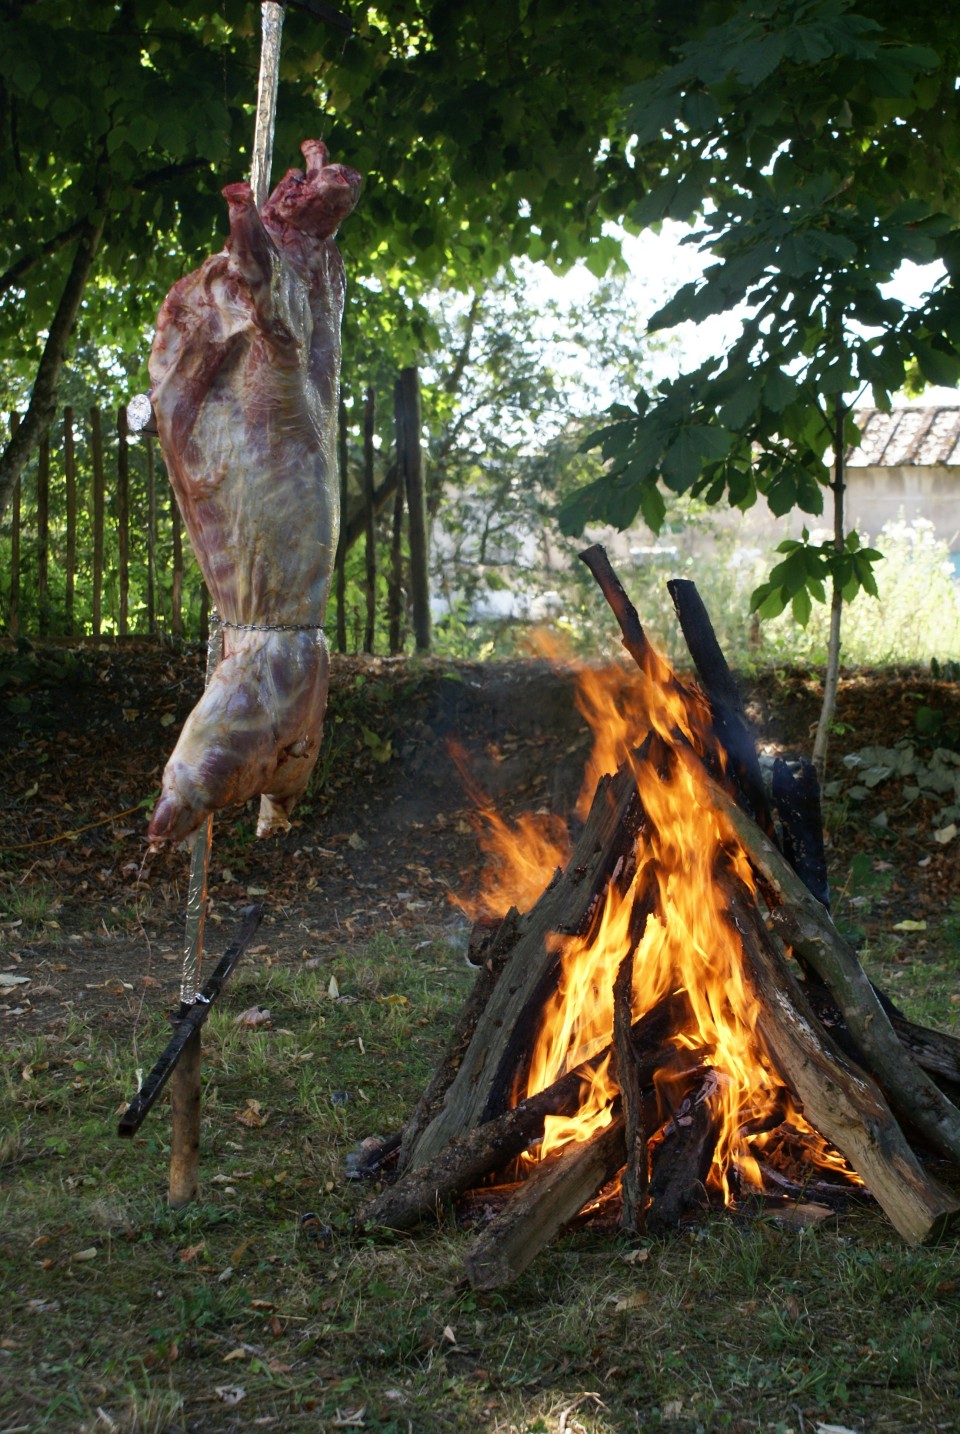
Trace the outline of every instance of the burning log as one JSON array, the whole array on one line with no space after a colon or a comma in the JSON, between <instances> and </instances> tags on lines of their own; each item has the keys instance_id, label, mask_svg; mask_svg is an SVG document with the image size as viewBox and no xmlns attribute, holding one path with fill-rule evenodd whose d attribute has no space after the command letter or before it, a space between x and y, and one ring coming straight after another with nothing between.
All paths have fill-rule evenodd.
<instances>
[{"instance_id":1,"label":"burning log","mask_svg":"<svg viewBox=\"0 0 960 1434\"><path fill-rule=\"evenodd\" d=\"M621 725L597 740L591 771L618 770L602 778L573 857L525 916L511 915L480 950L484 969L443 1061L405 1134L403 1173L364 1213L361 1224L407 1228L453 1195L506 1173L524 1176L466 1256L469 1278L477 1289L495 1289L525 1269L537 1251L619 1173L622 1227L628 1231L673 1226L709 1192L731 1203L767 1187L801 1190L810 1184L797 1162L829 1169L855 1189L862 1180L900 1233L913 1242L937 1239L958 1220L960 1203L926 1174L883 1092L912 1129L960 1164L960 1114L906 1050L938 1063L941 1080L960 1075L960 1044L890 1016L814 893L827 894L818 794L803 765L781 765L776 802L796 872L764 829L774 831L745 714L702 604L691 584L670 587L707 693L682 684L653 648L601 548L584 555L618 618L625 645L640 666L639 703L608 704ZM800 985L785 947L814 975ZM775 932L768 931L760 901L770 905ZM740 806L712 773L735 785ZM599 714L605 698L584 704Z\"/></svg>"},{"instance_id":2,"label":"burning log","mask_svg":"<svg viewBox=\"0 0 960 1434\"><path fill-rule=\"evenodd\" d=\"M829 988L856 1043L884 1090L936 1150L960 1164L960 1112L912 1059L894 1029L855 953L841 937L828 913L810 893L774 846L716 784L711 783L711 796L772 893L771 922L786 943L814 969Z\"/></svg>"},{"instance_id":3,"label":"burning log","mask_svg":"<svg viewBox=\"0 0 960 1434\"><path fill-rule=\"evenodd\" d=\"M850 1063L837 1046L821 1028L752 900L728 878L726 884L731 921L743 942L744 969L758 996L757 1030L780 1075L802 1105L805 1118L851 1162L900 1234L914 1244L939 1240L958 1219L960 1203L925 1174L872 1079Z\"/></svg>"},{"instance_id":4,"label":"burning log","mask_svg":"<svg viewBox=\"0 0 960 1434\"><path fill-rule=\"evenodd\" d=\"M717 1074L711 1070L696 1072L692 1088L684 1097L676 1113L663 1128L662 1136L652 1152L649 1186L650 1213L645 1226L652 1232L664 1231L677 1225L694 1203L703 1203L707 1177L713 1158L719 1133L718 1115L713 1101L718 1089Z\"/></svg>"},{"instance_id":5,"label":"burning log","mask_svg":"<svg viewBox=\"0 0 960 1434\"><path fill-rule=\"evenodd\" d=\"M361 1214L360 1223L365 1228L379 1226L395 1230L409 1228L437 1211L445 1202L504 1169L542 1136L547 1116L574 1115L584 1086L610 1056L609 1045L544 1089L493 1119L452 1139L427 1165L408 1171L370 1203ZM654 1074L669 1060L668 1036L689 1018L689 1004L682 993L672 993L632 1026L628 1038L638 1086L651 1099Z\"/></svg>"},{"instance_id":6,"label":"burning log","mask_svg":"<svg viewBox=\"0 0 960 1434\"><path fill-rule=\"evenodd\" d=\"M528 914L520 918L517 937L505 969L492 991L440 1110L409 1148L405 1166L417 1169L435 1156L456 1135L502 1113L526 1056L544 1003L556 985L559 963L558 937L580 935L590 929L609 881L624 881L633 866L633 851L642 815L633 772L626 768L599 784L589 817L567 868Z\"/></svg>"},{"instance_id":7,"label":"burning log","mask_svg":"<svg viewBox=\"0 0 960 1434\"><path fill-rule=\"evenodd\" d=\"M615 1113L610 1124L585 1142L566 1145L537 1165L471 1247L465 1258L466 1273L474 1290L490 1291L503 1287L526 1269L542 1248L576 1216L618 1172L626 1158L623 1118Z\"/></svg>"}]
</instances>

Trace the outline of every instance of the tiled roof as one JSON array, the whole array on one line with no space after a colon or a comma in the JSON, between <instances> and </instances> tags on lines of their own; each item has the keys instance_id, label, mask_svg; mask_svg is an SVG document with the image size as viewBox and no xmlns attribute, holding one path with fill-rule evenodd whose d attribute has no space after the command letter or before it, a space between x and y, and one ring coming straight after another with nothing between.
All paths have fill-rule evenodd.
<instances>
[{"instance_id":1,"label":"tiled roof","mask_svg":"<svg viewBox=\"0 0 960 1434\"><path fill-rule=\"evenodd\" d=\"M960 465L960 406L956 407L900 408L887 413L877 409L857 410L856 418L862 433L861 447L849 450L846 465L857 467L892 467L912 465Z\"/></svg>"}]
</instances>

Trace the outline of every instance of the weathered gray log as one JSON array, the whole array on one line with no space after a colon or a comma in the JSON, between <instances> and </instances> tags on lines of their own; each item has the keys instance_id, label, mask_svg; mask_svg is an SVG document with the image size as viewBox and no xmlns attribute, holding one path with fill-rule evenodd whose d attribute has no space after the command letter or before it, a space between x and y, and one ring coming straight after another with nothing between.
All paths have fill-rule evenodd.
<instances>
[{"instance_id":1,"label":"weathered gray log","mask_svg":"<svg viewBox=\"0 0 960 1434\"><path fill-rule=\"evenodd\" d=\"M754 900L732 874L722 875L731 920L742 941L744 979L751 985L758 1004L756 1029L776 1072L802 1106L806 1119L844 1155L863 1180L900 1234L912 1244L937 1241L955 1224L960 1213L960 1202L926 1175L874 1081L849 1061L818 1023L773 935L768 932Z\"/></svg>"},{"instance_id":2,"label":"weathered gray log","mask_svg":"<svg viewBox=\"0 0 960 1434\"><path fill-rule=\"evenodd\" d=\"M771 922L782 939L817 972L831 993L871 1071L891 1100L898 1106L935 1149L960 1165L960 1112L913 1059L899 1039L853 949L844 941L824 907L815 899L774 845L715 782L709 784L714 805L725 817L772 896Z\"/></svg>"},{"instance_id":3,"label":"weathered gray log","mask_svg":"<svg viewBox=\"0 0 960 1434\"><path fill-rule=\"evenodd\" d=\"M584 1143L567 1145L537 1165L469 1249L464 1263L472 1288L489 1292L508 1284L526 1269L543 1247L578 1214L617 1173L626 1158L622 1115L615 1114L612 1123Z\"/></svg>"},{"instance_id":4,"label":"weathered gray log","mask_svg":"<svg viewBox=\"0 0 960 1434\"><path fill-rule=\"evenodd\" d=\"M612 876L624 884L632 874L633 852L643 813L632 771L625 765L614 777L601 778L587 822L565 871L547 890L529 913L521 917L519 934L508 963L477 1022L475 1031L441 1110L412 1145L406 1163L411 1169L426 1164L455 1136L502 1113L524 1064L547 997L557 981L560 959L557 936L586 934L596 917Z\"/></svg>"}]
</instances>

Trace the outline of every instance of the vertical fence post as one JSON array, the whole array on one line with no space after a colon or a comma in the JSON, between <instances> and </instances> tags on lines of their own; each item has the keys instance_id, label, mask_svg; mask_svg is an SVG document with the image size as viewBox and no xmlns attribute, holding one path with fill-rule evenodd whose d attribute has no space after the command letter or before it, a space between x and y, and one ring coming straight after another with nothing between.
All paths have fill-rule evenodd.
<instances>
[{"instance_id":1,"label":"vertical fence post","mask_svg":"<svg viewBox=\"0 0 960 1434\"><path fill-rule=\"evenodd\" d=\"M347 480L348 438L346 409L341 397L338 415L338 440L340 515L340 534L335 563L335 591L337 606L336 629L336 647L338 652L345 653L347 649L345 587L345 523L347 507Z\"/></svg>"},{"instance_id":2,"label":"vertical fence post","mask_svg":"<svg viewBox=\"0 0 960 1434\"><path fill-rule=\"evenodd\" d=\"M22 482L19 476L14 486L11 505L11 564L7 629L11 639L15 639L19 631L20 586L20 548L21 494ZM10 432L12 437L16 432L20 422L20 414L10 413Z\"/></svg>"},{"instance_id":3,"label":"vertical fence post","mask_svg":"<svg viewBox=\"0 0 960 1434\"><path fill-rule=\"evenodd\" d=\"M388 638L390 655L398 655L402 649L403 575L402 558L402 528L404 505L404 480L402 456L404 440L405 415L403 408L401 385L398 380L394 390L395 425L398 472L393 515L391 551L391 569L388 596Z\"/></svg>"},{"instance_id":4,"label":"vertical fence post","mask_svg":"<svg viewBox=\"0 0 960 1434\"><path fill-rule=\"evenodd\" d=\"M400 453L401 464L400 473L407 489L409 547L410 551L410 582L414 631L417 650L429 650L431 643L431 620L429 604L428 543L423 457L421 439L421 405L419 375L416 367L408 367L401 371L399 383L403 413L403 441Z\"/></svg>"},{"instance_id":5,"label":"vertical fence post","mask_svg":"<svg viewBox=\"0 0 960 1434\"><path fill-rule=\"evenodd\" d=\"M91 452L93 468L93 562L91 604L92 614L92 633L94 637L100 637L102 626L103 564L104 550L104 503L105 491L102 426L100 410L96 407L90 409L91 439Z\"/></svg>"},{"instance_id":6,"label":"vertical fence post","mask_svg":"<svg viewBox=\"0 0 960 1434\"><path fill-rule=\"evenodd\" d=\"M74 425L74 409L68 406L64 412L64 425L63 444L66 491L66 562L65 585L65 607L66 629L69 636L75 635L74 605L77 543L77 504Z\"/></svg>"},{"instance_id":7,"label":"vertical fence post","mask_svg":"<svg viewBox=\"0 0 960 1434\"><path fill-rule=\"evenodd\" d=\"M117 496L116 511L118 534L118 561L119 595L118 634L125 637L128 630L129 582L129 461L127 415L126 405L120 405L117 416Z\"/></svg>"},{"instance_id":8,"label":"vertical fence post","mask_svg":"<svg viewBox=\"0 0 960 1434\"><path fill-rule=\"evenodd\" d=\"M49 619L48 569L49 549L49 498L50 456L49 435L45 434L39 445L37 480L37 572L38 594L38 630L41 637L48 633Z\"/></svg>"},{"instance_id":9,"label":"vertical fence post","mask_svg":"<svg viewBox=\"0 0 960 1434\"><path fill-rule=\"evenodd\" d=\"M363 651L372 654L374 650L376 583L376 564L374 494L375 476L374 465L375 401L375 390L368 386L365 395L363 456L363 487L365 543L365 593L366 607Z\"/></svg>"},{"instance_id":10,"label":"vertical fence post","mask_svg":"<svg viewBox=\"0 0 960 1434\"><path fill-rule=\"evenodd\" d=\"M147 526L147 592L148 630L151 636L157 633L156 587L156 556L157 534L156 481L154 456L152 439L148 436L145 441L146 457L148 521Z\"/></svg>"},{"instance_id":11,"label":"vertical fence post","mask_svg":"<svg viewBox=\"0 0 960 1434\"><path fill-rule=\"evenodd\" d=\"M171 629L174 636L183 637L182 608L183 566L182 531L181 516L174 492L171 485L170 495L172 539L172 560L173 568L171 594Z\"/></svg>"}]
</instances>

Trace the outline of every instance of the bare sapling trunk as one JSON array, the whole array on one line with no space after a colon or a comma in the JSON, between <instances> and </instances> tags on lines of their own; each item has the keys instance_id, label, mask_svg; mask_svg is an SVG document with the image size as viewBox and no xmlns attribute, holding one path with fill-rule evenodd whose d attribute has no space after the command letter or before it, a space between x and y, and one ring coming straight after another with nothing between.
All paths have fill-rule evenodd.
<instances>
[{"instance_id":1,"label":"bare sapling trunk","mask_svg":"<svg viewBox=\"0 0 960 1434\"><path fill-rule=\"evenodd\" d=\"M822 785L824 779L830 726L835 712L840 663L843 590L839 575L835 572L832 582L831 607L827 662L823 699L811 757ZM844 428L846 409L839 398L835 408L834 439L834 477L832 481L834 529L833 547L838 557L843 554L845 547L845 516L844 512L845 476Z\"/></svg>"}]
</instances>

